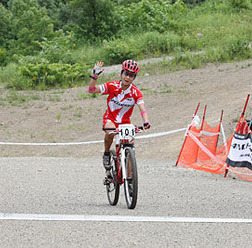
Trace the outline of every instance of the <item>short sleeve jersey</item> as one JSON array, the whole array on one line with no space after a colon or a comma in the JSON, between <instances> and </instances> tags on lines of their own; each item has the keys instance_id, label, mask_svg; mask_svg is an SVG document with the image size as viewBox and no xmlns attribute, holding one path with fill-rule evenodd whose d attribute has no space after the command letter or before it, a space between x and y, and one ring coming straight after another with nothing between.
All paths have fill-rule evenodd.
<instances>
[{"instance_id":1,"label":"short sleeve jersey","mask_svg":"<svg viewBox=\"0 0 252 248\"><path fill-rule=\"evenodd\" d=\"M104 115L104 119L108 119L118 124L125 123L130 123L130 118L132 114L133 110L135 104L140 104L144 102L142 94L139 88L138 88L133 84L132 84L124 91L122 88L121 81L112 81L99 86L102 94L107 96L107 109Z\"/></svg>"}]
</instances>

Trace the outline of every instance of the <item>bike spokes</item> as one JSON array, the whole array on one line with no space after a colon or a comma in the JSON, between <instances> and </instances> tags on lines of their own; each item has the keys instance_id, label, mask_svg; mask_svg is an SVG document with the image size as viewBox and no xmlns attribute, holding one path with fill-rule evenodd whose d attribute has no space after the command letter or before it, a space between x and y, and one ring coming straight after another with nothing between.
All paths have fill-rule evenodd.
<instances>
[{"instance_id":1,"label":"bike spokes","mask_svg":"<svg viewBox=\"0 0 252 248\"><path fill-rule=\"evenodd\" d=\"M119 195L119 185L117 182L117 174L116 169L117 164L116 160L115 151L110 151L111 153L111 172L112 178L106 178L105 181L106 188L108 200L111 205L115 205L118 203Z\"/></svg>"},{"instance_id":2,"label":"bike spokes","mask_svg":"<svg viewBox=\"0 0 252 248\"><path fill-rule=\"evenodd\" d=\"M125 195L126 202L129 209L134 209L136 205L137 201L138 185L138 179L136 162L134 150L130 148L127 148L126 151L125 168L126 166L126 179L124 183Z\"/></svg>"}]
</instances>

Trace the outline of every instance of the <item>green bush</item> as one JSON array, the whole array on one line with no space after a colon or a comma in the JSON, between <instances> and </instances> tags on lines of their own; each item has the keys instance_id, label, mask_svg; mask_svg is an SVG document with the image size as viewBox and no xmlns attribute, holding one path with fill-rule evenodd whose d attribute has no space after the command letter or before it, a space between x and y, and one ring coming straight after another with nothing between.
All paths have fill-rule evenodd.
<instances>
[{"instance_id":1,"label":"green bush","mask_svg":"<svg viewBox=\"0 0 252 248\"><path fill-rule=\"evenodd\" d=\"M231 37L228 41L227 39L226 45L223 49L223 51L227 53L230 60L239 59L247 59L251 57L252 55L250 48L248 47L249 41L241 37Z\"/></svg>"},{"instance_id":2,"label":"green bush","mask_svg":"<svg viewBox=\"0 0 252 248\"><path fill-rule=\"evenodd\" d=\"M245 59L248 59L252 57L252 52L249 46L250 41L243 37L233 37L231 36L222 41L223 43L224 44L220 43L219 46L208 48L206 51L207 57L209 58L209 62L226 62Z\"/></svg>"},{"instance_id":3,"label":"green bush","mask_svg":"<svg viewBox=\"0 0 252 248\"><path fill-rule=\"evenodd\" d=\"M142 0L137 3L133 3L127 7L123 6L120 7L119 10L121 14L122 24L122 28L125 33L137 32L135 31L141 32L146 31L144 32L152 31L165 32L169 30L177 30L178 26L179 19L189 11L186 5L183 1L177 1L172 5L170 1L160 0L156 1L148 0Z\"/></svg>"},{"instance_id":4,"label":"green bush","mask_svg":"<svg viewBox=\"0 0 252 248\"><path fill-rule=\"evenodd\" d=\"M239 9L246 9L250 8L251 4L249 0L227 0L227 1L232 8Z\"/></svg>"},{"instance_id":5,"label":"green bush","mask_svg":"<svg viewBox=\"0 0 252 248\"><path fill-rule=\"evenodd\" d=\"M87 67L77 64L69 65L71 64L63 64L57 63L51 64L47 63L35 64L28 63L20 68L21 76L17 81L17 78L11 82L8 86L19 90L26 89L36 89L43 90L51 88L63 88L72 87L82 80L88 80L88 72Z\"/></svg>"},{"instance_id":6,"label":"green bush","mask_svg":"<svg viewBox=\"0 0 252 248\"><path fill-rule=\"evenodd\" d=\"M76 63L76 61L73 56L72 52L76 47L77 41L73 33L67 33L66 35L62 32L57 32L57 36L49 41L47 38L43 38L42 42L37 42L41 49L39 56L45 59L46 59L51 63L56 63L60 62L61 63L72 64Z\"/></svg>"},{"instance_id":7,"label":"green bush","mask_svg":"<svg viewBox=\"0 0 252 248\"><path fill-rule=\"evenodd\" d=\"M10 83L10 81L14 78L15 74L18 70L18 65L15 63L10 63L4 67L0 67L0 84L2 84L4 86Z\"/></svg>"},{"instance_id":8,"label":"green bush","mask_svg":"<svg viewBox=\"0 0 252 248\"><path fill-rule=\"evenodd\" d=\"M115 40L108 42L109 41L104 41L104 45L105 55L106 60L110 63L120 63L126 59L136 57L137 53L135 49L137 49L136 48L130 45L130 44L119 39L115 39Z\"/></svg>"},{"instance_id":9,"label":"green bush","mask_svg":"<svg viewBox=\"0 0 252 248\"><path fill-rule=\"evenodd\" d=\"M0 66L5 66L6 65L7 55L7 50L5 48L1 48L0 46Z\"/></svg>"}]
</instances>

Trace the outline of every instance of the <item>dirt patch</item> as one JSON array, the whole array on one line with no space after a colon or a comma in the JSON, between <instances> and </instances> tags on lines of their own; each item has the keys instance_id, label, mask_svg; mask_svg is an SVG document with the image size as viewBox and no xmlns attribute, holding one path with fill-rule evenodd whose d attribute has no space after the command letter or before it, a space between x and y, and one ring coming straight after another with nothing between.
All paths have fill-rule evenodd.
<instances>
[{"instance_id":1,"label":"dirt patch","mask_svg":"<svg viewBox=\"0 0 252 248\"><path fill-rule=\"evenodd\" d=\"M215 125L223 108L224 112L223 122L226 136L230 135L243 108L248 93L252 92L252 60L237 63L216 65L208 65L200 69L183 71L155 76L146 75L137 77L135 84L142 90L152 127L147 134L172 130L187 127L198 103L202 103L199 113L202 117L203 108L207 104L207 120L210 125ZM43 92L19 92L15 94L0 88L1 95L0 130L0 142L27 142L31 143L72 142L78 142L102 140L104 135L101 129L103 114L106 108L106 97L100 96L91 99L87 92L87 87L81 87L63 90L55 90ZM103 149L103 143L98 144L67 146L22 146L0 145L0 156L26 156L81 157L101 156ZM172 160L176 159L181 147L185 132L178 133L157 138L136 140L136 146L137 156L144 158L152 158ZM131 121L136 124L142 123L139 111L136 106ZM250 100L246 115L252 119L252 105Z\"/></svg>"}]
</instances>

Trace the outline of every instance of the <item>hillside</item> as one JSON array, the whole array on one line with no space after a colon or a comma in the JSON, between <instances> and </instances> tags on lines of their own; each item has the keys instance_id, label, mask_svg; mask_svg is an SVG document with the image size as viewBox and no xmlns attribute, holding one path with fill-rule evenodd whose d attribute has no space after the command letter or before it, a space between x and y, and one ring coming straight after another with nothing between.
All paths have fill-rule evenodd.
<instances>
[{"instance_id":1,"label":"hillside","mask_svg":"<svg viewBox=\"0 0 252 248\"><path fill-rule=\"evenodd\" d=\"M142 89L152 128L147 134L184 128L188 125L198 103L202 103L199 114L202 115L204 105L207 104L207 120L210 125L214 125L219 117L222 109L224 110L223 124L227 138L233 129L244 105L248 93L252 91L251 77L252 73L252 60L237 63L216 65L210 64L199 69L182 71L156 76L145 75L137 78L134 83ZM81 87L68 89L44 91L23 91L15 92L5 89L1 89L2 93L0 120L0 142L26 142L37 143L66 142L64 143L103 140L102 117L106 107L106 99L103 95L91 99L87 93L87 87ZM11 156L81 157L101 156L103 149L103 143L98 144L67 146L12 146L0 145L0 157ZM151 158L175 160L181 147L184 135L184 131L174 134L157 138L136 140L137 156ZM141 117L136 106L132 120L136 124L141 124ZM247 117L252 118L252 105L250 101L247 111Z\"/></svg>"}]
</instances>

